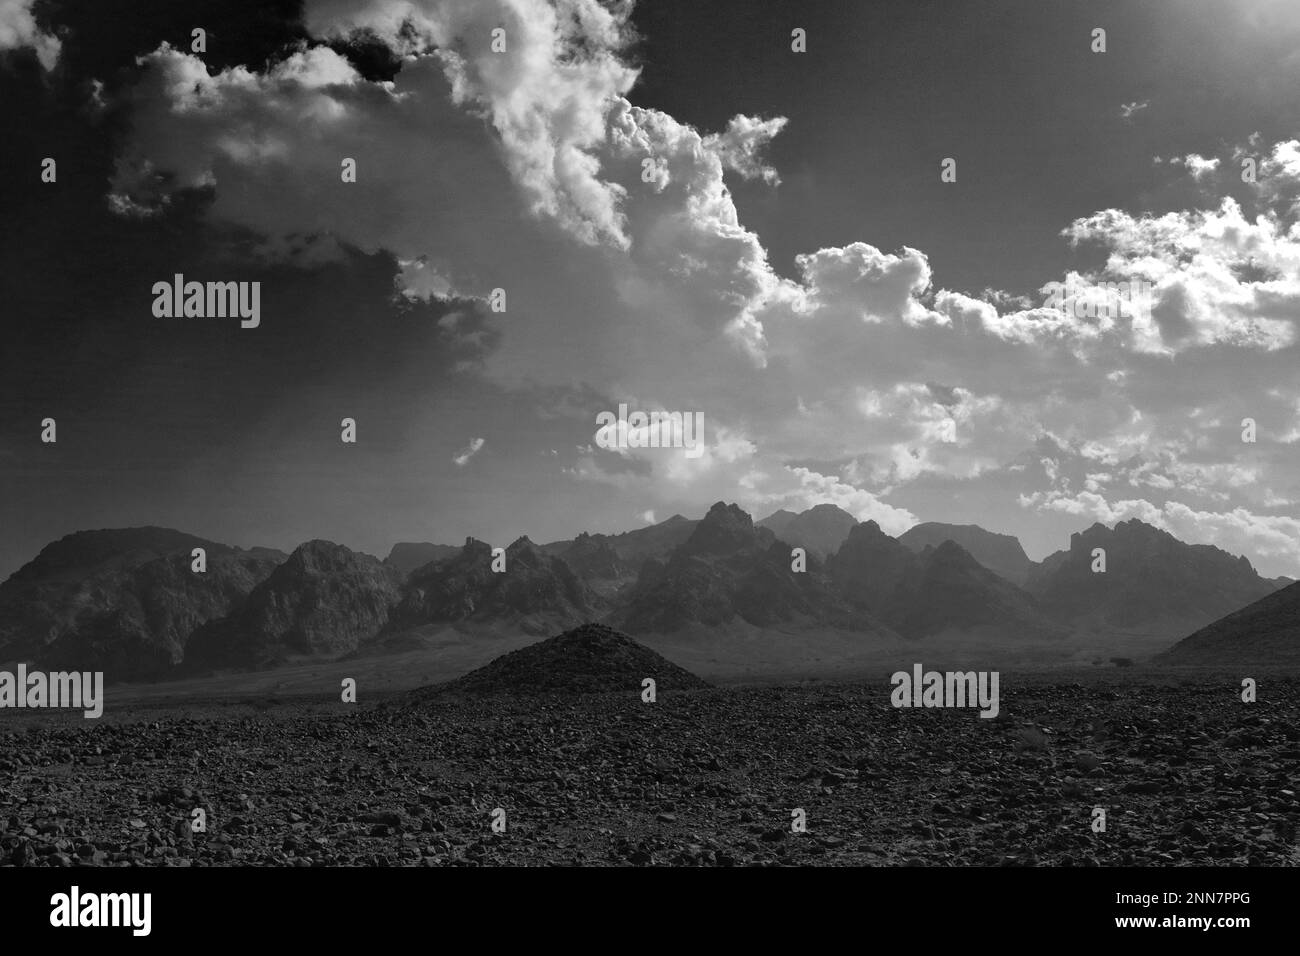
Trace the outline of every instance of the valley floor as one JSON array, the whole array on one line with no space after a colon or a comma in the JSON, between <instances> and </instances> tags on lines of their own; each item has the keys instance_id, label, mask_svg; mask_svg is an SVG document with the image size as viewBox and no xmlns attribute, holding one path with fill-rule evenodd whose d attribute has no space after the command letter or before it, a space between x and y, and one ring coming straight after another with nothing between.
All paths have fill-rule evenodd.
<instances>
[{"instance_id":1,"label":"valley floor","mask_svg":"<svg viewBox=\"0 0 1300 956\"><path fill-rule=\"evenodd\" d=\"M1259 673L1259 701L1242 704L1238 676L1193 672L1171 677L1136 671L1002 678L1000 717L981 720L973 710L901 710L890 707L887 682L727 688L661 694L655 704L642 703L637 686L624 694L532 699L392 696L381 703L324 705L300 699L254 708L245 700L174 703L141 701L99 721L8 711L0 724L0 864L33 865L904 865L1297 865L1300 773L1300 678ZM207 833L188 832L192 808L206 808ZM505 809L506 832L492 833L492 810ZM790 832L794 810L806 813L807 833ZM1096 807L1106 810L1106 832L1092 832Z\"/></svg>"}]
</instances>

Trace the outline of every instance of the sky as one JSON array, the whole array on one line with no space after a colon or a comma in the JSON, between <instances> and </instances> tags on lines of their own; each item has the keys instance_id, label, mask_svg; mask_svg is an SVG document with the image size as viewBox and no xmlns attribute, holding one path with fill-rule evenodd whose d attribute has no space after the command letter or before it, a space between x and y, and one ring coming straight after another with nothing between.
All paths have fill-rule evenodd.
<instances>
[{"instance_id":1,"label":"sky","mask_svg":"<svg viewBox=\"0 0 1300 956\"><path fill-rule=\"evenodd\" d=\"M57 537L83 529L160 524L244 547L328 539L383 557L395 541L554 540L585 531L617 532L732 500L756 516L830 501L896 535L920 520L972 523L1017 536L1034 559L1066 546L1073 530L1133 518L1249 558L1262 573L1300 575L1300 96L1300 6L1286 0L1123 2L632 3L567 0L304 0L300 3L0 0L0 323L0 575L7 575ZM260 321L155 314L153 286L181 274L186 280L260 283ZM604 446L596 422L618 408L703 415L704 449ZM43 419L56 420L57 442L41 441ZM356 442L341 441L343 418L356 421Z\"/></svg>"}]
</instances>

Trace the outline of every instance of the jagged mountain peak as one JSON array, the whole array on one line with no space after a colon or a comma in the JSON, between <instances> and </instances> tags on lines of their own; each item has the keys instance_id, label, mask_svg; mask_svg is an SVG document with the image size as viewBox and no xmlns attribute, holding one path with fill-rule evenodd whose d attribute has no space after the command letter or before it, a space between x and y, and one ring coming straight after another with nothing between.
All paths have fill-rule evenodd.
<instances>
[{"instance_id":1,"label":"jagged mountain peak","mask_svg":"<svg viewBox=\"0 0 1300 956\"><path fill-rule=\"evenodd\" d=\"M628 605L613 618L634 633L669 633L693 625L723 626L739 620L757 627L786 626L817 626L859 631L881 629L871 616L849 606L834 594L820 564L811 558L803 571L792 570L790 544L774 539L769 529L755 529L751 517L736 504L716 503L691 534L664 562L646 561Z\"/></svg>"},{"instance_id":2,"label":"jagged mountain peak","mask_svg":"<svg viewBox=\"0 0 1300 956\"><path fill-rule=\"evenodd\" d=\"M1187 544L1168 532L1138 519L1129 519L1109 528L1100 522L1071 535L1069 550L1050 555L1031 572L1027 587L1055 617L1089 629L1108 628L1141 635L1174 637L1187 634L1274 591L1274 583L1260 577L1248 560L1211 545ZM1105 571L1094 570L1094 551L1099 548L1105 553Z\"/></svg>"},{"instance_id":3,"label":"jagged mountain peak","mask_svg":"<svg viewBox=\"0 0 1300 956\"><path fill-rule=\"evenodd\" d=\"M324 573L341 570L354 566L358 562L379 564L378 559L362 553L353 551L345 546L323 539L314 539L298 546L279 569L285 572L303 570Z\"/></svg>"},{"instance_id":4,"label":"jagged mountain peak","mask_svg":"<svg viewBox=\"0 0 1300 956\"><path fill-rule=\"evenodd\" d=\"M758 540L751 516L736 505L719 501L712 506L706 515L695 528L683 547L691 553L725 553L737 550L758 547Z\"/></svg>"}]
</instances>

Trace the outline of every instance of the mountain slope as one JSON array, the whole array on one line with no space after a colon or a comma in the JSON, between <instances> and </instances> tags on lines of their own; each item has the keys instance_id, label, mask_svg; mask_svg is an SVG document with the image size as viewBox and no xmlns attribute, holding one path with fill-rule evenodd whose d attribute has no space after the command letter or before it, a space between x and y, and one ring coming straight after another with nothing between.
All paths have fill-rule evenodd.
<instances>
[{"instance_id":1,"label":"mountain slope","mask_svg":"<svg viewBox=\"0 0 1300 956\"><path fill-rule=\"evenodd\" d=\"M960 546L982 565L1013 584L1023 587L1029 576L1032 564L1016 537L988 531L977 525L958 525L935 522L924 522L913 527L898 537L898 541L919 554L927 547L938 547L945 541L952 541Z\"/></svg>"},{"instance_id":2,"label":"mountain slope","mask_svg":"<svg viewBox=\"0 0 1300 956\"><path fill-rule=\"evenodd\" d=\"M601 598L584 583L563 560L545 552L523 536L505 550L505 572L492 571L492 546L471 538L455 557L420 568L409 577L404 595L388 628L389 632L430 624L473 623L506 625L530 634L545 634L594 619L603 609Z\"/></svg>"},{"instance_id":3,"label":"mountain slope","mask_svg":"<svg viewBox=\"0 0 1300 956\"><path fill-rule=\"evenodd\" d=\"M637 575L632 567L622 559L606 537L591 535L585 532L580 534L561 555L562 560L583 582L605 600L614 600L621 589L634 583Z\"/></svg>"},{"instance_id":4,"label":"mountain slope","mask_svg":"<svg viewBox=\"0 0 1300 956\"><path fill-rule=\"evenodd\" d=\"M1259 576L1245 557L1235 557L1211 545L1188 545L1168 533L1133 518L1109 528L1099 523L1071 536L1070 549L1051 555L1033 570L1026 587L1053 617L1083 628L1173 637L1189 634L1275 591L1274 583ZM1095 549L1105 551L1106 572L1092 572Z\"/></svg>"},{"instance_id":5,"label":"mountain slope","mask_svg":"<svg viewBox=\"0 0 1300 956\"><path fill-rule=\"evenodd\" d=\"M927 546L920 554L883 532L873 520L855 527L840 550L828 562L828 570L841 595L872 613L906 637L919 638L946 632L995 630L1002 636L1016 639L1061 637L1065 631L1046 618L1030 595L980 564L960 546L947 538L937 547Z\"/></svg>"},{"instance_id":6,"label":"mountain slope","mask_svg":"<svg viewBox=\"0 0 1300 956\"><path fill-rule=\"evenodd\" d=\"M755 523L756 527L765 527L769 529L779 538L787 540L784 535L786 529L792 521L798 517L798 513L784 509L780 509Z\"/></svg>"},{"instance_id":7,"label":"mountain slope","mask_svg":"<svg viewBox=\"0 0 1300 956\"><path fill-rule=\"evenodd\" d=\"M632 633L671 633L691 625L718 626L740 620L757 627L818 626L857 630L883 630L871 616L850 606L834 593L819 561L810 556L806 571L796 572L791 569L791 546L772 539L770 531L755 528L749 515L736 506L718 502L666 561L647 561L627 606L616 612L610 620Z\"/></svg>"},{"instance_id":8,"label":"mountain slope","mask_svg":"<svg viewBox=\"0 0 1300 956\"><path fill-rule=\"evenodd\" d=\"M662 522L646 527L614 535L598 534L587 535L594 544L608 544L623 562L636 572L645 560L651 558L663 558L689 538L698 522L676 514ZM577 539L567 539L540 546L543 551L560 557L576 543Z\"/></svg>"},{"instance_id":9,"label":"mountain slope","mask_svg":"<svg viewBox=\"0 0 1300 956\"><path fill-rule=\"evenodd\" d=\"M288 556L270 549L242 550L170 529L146 527L73 533L50 545L0 586L0 661L26 660L50 669L102 670L110 680L159 678L183 658L191 635L202 626L231 612ZM206 550L206 572L192 571L192 549Z\"/></svg>"},{"instance_id":10,"label":"mountain slope","mask_svg":"<svg viewBox=\"0 0 1300 956\"><path fill-rule=\"evenodd\" d=\"M257 586L237 613L199 629L192 638L186 663L188 669L264 667L299 657L335 657L352 650L381 632L399 598L400 573L371 556L354 552L329 541L315 540L302 545L262 583Z\"/></svg>"},{"instance_id":11,"label":"mountain slope","mask_svg":"<svg viewBox=\"0 0 1300 956\"><path fill-rule=\"evenodd\" d=\"M398 570L403 577L409 576L412 572L425 565L452 557L461 550L457 546L421 542L401 542L393 545L384 563Z\"/></svg>"},{"instance_id":12,"label":"mountain slope","mask_svg":"<svg viewBox=\"0 0 1300 956\"><path fill-rule=\"evenodd\" d=\"M1167 651L1157 656L1156 660L1167 663L1235 665L1242 664L1300 665L1300 583L1293 583L1204 627L1180 641Z\"/></svg>"},{"instance_id":13,"label":"mountain slope","mask_svg":"<svg viewBox=\"0 0 1300 956\"><path fill-rule=\"evenodd\" d=\"M838 550L857 521L851 514L832 504L819 504L798 514L780 510L755 526L770 529L777 538L791 545L801 547L823 559Z\"/></svg>"},{"instance_id":14,"label":"mountain slope","mask_svg":"<svg viewBox=\"0 0 1300 956\"><path fill-rule=\"evenodd\" d=\"M643 678L654 679L656 692L708 687L707 683L619 631L599 624L586 624L549 639L511 652L468 674L433 690L485 694L595 693L618 692L636 695L641 693Z\"/></svg>"}]
</instances>

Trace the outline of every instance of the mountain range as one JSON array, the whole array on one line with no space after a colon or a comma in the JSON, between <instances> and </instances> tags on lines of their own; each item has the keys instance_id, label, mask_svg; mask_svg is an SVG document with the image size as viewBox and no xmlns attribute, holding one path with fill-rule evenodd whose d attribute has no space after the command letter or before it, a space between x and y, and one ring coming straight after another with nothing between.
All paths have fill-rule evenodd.
<instances>
[{"instance_id":1,"label":"mountain range","mask_svg":"<svg viewBox=\"0 0 1300 956\"><path fill-rule=\"evenodd\" d=\"M1051 622L1032 596L979 563L965 548L948 538L937 546L927 545L919 552L883 532L874 521L856 525L829 563L830 573L842 594L886 620L903 637L918 638L954 631L978 632L990 629L1032 638L1064 637L1067 629Z\"/></svg>"},{"instance_id":2,"label":"mountain range","mask_svg":"<svg viewBox=\"0 0 1300 956\"><path fill-rule=\"evenodd\" d=\"M779 539L791 545L803 548L823 559L837 551L857 523L851 514L832 504L819 504L801 513L780 510L755 524L770 531Z\"/></svg>"},{"instance_id":3,"label":"mountain range","mask_svg":"<svg viewBox=\"0 0 1300 956\"><path fill-rule=\"evenodd\" d=\"M185 670L232 667L261 669L301 657L335 657L353 650L384 627L400 596L400 573L371 556L354 552L329 541L315 540L301 545L250 592L246 600L232 614L201 626L190 638Z\"/></svg>"},{"instance_id":4,"label":"mountain range","mask_svg":"<svg viewBox=\"0 0 1300 956\"><path fill-rule=\"evenodd\" d=\"M896 538L832 505L774 514L757 523L737 505L717 502L700 521L677 515L663 522L617 535L590 533L540 546L521 536L495 561L491 545L469 537L462 547L411 542L395 545L384 561L327 541L308 541L289 554L265 548L242 550L166 528L134 528L74 533L49 545L0 586L0 663L23 661L55 669L103 670L115 680L157 680L176 674L267 668L290 662L385 652L413 635L513 634L543 637L599 620L634 636L679 635L706 642L711 631L775 633L790 643L815 632L836 632L854 640L955 641L973 650L997 641L1048 647L1071 641L1109 641L1108 647L1171 647L1158 661L1230 660L1237 649L1279 655L1296 644L1288 622L1300 601L1294 584L1259 577L1248 560L1207 545L1191 545L1138 520L1091 527L1071 536L1070 546L1038 563L1030 561L1016 539L971 525L920 524ZM191 570L193 549L206 549L207 570ZM1105 571L1093 570L1104 551Z\"/></svg>"},{"instance_id":5,"label":"mountain range","mask_svg":"<svg viewBox=\"0 0 1300 956\"><path fill-rule=\"evenodd\" d=\"M38 556L0 584L0 660L30 660L55 669L102 670L124 679L153 679L167 674L184 659L187 644L194 631L237 610L259 584L289 557L282 552L264 548L243 550L169 529L143 527L73 533L45 547ZM198 547L206 552L207 571L192 572L192 551Z\"/></svg>"},{"instance_id":6,"label":"mountain range","mask_svg":"<svg viewBox=\"0 0 1300 956\"><path fill-rule=\"evenodd\" d=\"M503 622L531 635L550 634L590 620L599 611L600 599L562 560L538 547L525 536L520 538L503 551L504 571L493 571L492 547L471 537L456 556L427 564L409 574L404 594L387 629L392 631L432 624Z\"/></svg>"},{"instance_id":7,"label":"mountain range","mask_svg":"<svg viewBox=\"0 0 1300 956\"><path fill-rule=\"evenodd\" d=\"M449 558L458 553L460 549L456 546L421 542L402 542L394 545L384 563L395 569L404 577L419 568L432 562Z\"/></svg>"},{"instance_id":8,"label":"mountain range","mask_svg":"<svg viewBox=\"0 0 1300 956\"><path fill-rule=\"evenodd\" d=\"M937 547L949 540L960 546L986 568L1022 588L1028 580L1033 564L1024 551L1018 539L1013 536L988 531L976 525L958 525L933 522L926 522L914 526L899 536L899 541L918 553L931 546Z\"/></svg>"},{"instance_id":9,"label":"mountain range","mask_svg":"<svg viewBox=\"0 0 1300 956\"><path fill-rule=\"evenodd\" d=\"M663 560L647 558L626 607L615 612L612 623L632 634L669 633L691 625L720 626L738 619L757 627L798 625L842 628L852 630L879 630L879 624L838 594L816 557L810 557L805 571L793 571L790 546L777 541L770 531L755 526L750 516L733 504L716 503L687 539Z\"/></svg>"},{"instance_id":10,"label":"mountain range","mask_svg":"<svg viewBox=\"0 0 1300 956\"><path fill-rule=\"evenodd\" d=\"M1162 530L1133 518L1109 528L1099 523L1072 535L1069 549L1056 552L1031 569L1026 587L1055 618L1087 631L1106 630L1160 635L1172 638L1184 635L1272 593L1278 585L1258 575L1248 560L1208 545L1189 545ZM1094 552L1105 552L1106 572L1093 572Z\"/></svg>"}]
</instances>

